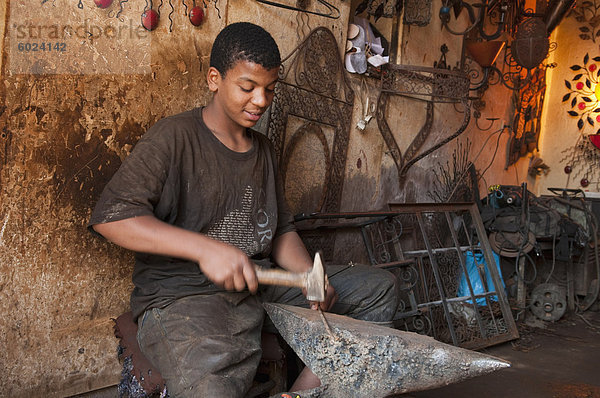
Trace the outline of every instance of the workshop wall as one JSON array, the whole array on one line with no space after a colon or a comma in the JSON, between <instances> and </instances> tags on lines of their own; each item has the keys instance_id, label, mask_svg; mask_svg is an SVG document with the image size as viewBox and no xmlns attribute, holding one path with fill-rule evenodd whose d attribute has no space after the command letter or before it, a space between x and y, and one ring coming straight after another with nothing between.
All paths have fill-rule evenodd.
<instances>
[{"instance_id":1,"label":"workshop wall","mask_svg":"<svg viewBox=\"0 0 600 398\"><path fill-rule=\"evenodd\" d=\"M540 152L550 169L547 175L539 177L539 194L549 194L548 187L578 189L595 192L600 191L600 149L593 147L587 136L597 134L600 124L597 109L599 104L597 95L598 69L600 63L592 58L600 56L599 39L596 35L599 17L592 19L594 14L586 13L586 18L577 20L578 12L573 12L557 27L550 40L560 43L555 51L551 54L549 62L556 63L556 67L548 71L548 83L540 143ZM567 166L571 168L571 173L564 172ZM589 58L587 63L583 62L587 54ZM581 118L582 128L577 125ZM585 178L588 184L582 183ZM568 112L575 112L571 116Z\"/></svg>"},{"instance_id":2,"label":"workshop wall","mask_svg":"<svg viewBox=\"0 0 600 398\"><path fill-rule=\"evenodd\" d=\"M205 81L211 43L218 32L229 22L249 20L266 27L281 45L282 54L286 54L297 44L296 15L243 0L207 2L203 24L195 28L189 21L182 2L164 2L157 29L150 33L139 26L145 2L136 0L124 3L120 14L118 1L105 9L97 8L92 1L78 2L55 0L44 2L1 1L6 30L3 36L0 117L1 134L0 193L0 308L2 315L0 364L3 369L0 395L15 397L70 395L116 384L121 370L116 358L116 345L111 320L127 310L131 288L132 257L129 253L91 235L86 229L86 222L99 193L142 134L158 119L206 103L209 98ZM328 25L341 42L349 12L342 6L340 19Z\"/></svg>"},{"instance_id":3,"label":"workshop wall","mask_svg":"<svg viewBox=\"0 0 600 398\"><path fill-rule=\"evenodd\" d=\"M9 2L3 56L1 173L0 309L3 315L1 362L3 366L2 395L18 397L70 395L118 383L120 367L116 359L116 341L112 334L112 319L128 309L132 258L128 253L90 235L85 228L92 207L102 188L146 129L160 117L197 105L206 99L201 73L206 70L207 37L197 34L183 17L175 18L176 29L169 35L164 19L154 34L137 29L143 3L133 2L122 14L123 21L110 17L116 6L103 10L87 1L80 10L75 2L59 1L52 2ZM202 30L214 33L225 23L211 14ZM25 43L38 45L37 51L24 47ZM41 50L42 42L53 49ZM55 48L65 43L65 49Z\"/></svg>"},{"instance_id":4,"label":"workshop wall","mask_svg":"<svg viewBox=\"0 0 600 398\"><path fill-rule=\"evenodd\" d=\"M383 209L390 202L421 202L434 200L431 194L435 192L440 167L448 169L446 162L452 163L453 153L464 151L469 142L468 160L473 161L480 175L479 184L483 196L488 186L494 184L520 184L523 180L535 185L535 180L527 176L528 159L522 159L508 168L506 162L506 151L510 133L509 129L502 129L503 125L511 126L513 114L511 98L514 93L501 85L493 85L482 96L483 105L479 124L485 131L478 128L473 117L465 131L459 137L416 163L409 170L405 179L400 181L389 149L382 138L375 120L371 120L364 132L354 127L351 136L350 152L348 158L343 207L348 210ZM403 25L400 33L399 64L431 67L440 60L442 44L447 46L446 64L452 68L459 68L463 49L463 37L454 35L443 29L438 14L442 1L433 1L430 22L425 26ZM392 99L388 113L388 123L401 150L406 150L426 121L426 106L424 102L397 96ZM436 103L434 107L432 132L420 149L424 151L453 133L462 125L464 108L459 105ZM356 94L353 127L360 120L365 102L368 96L371 104L377 100L380 81L351 74ZM469 25L465 13L454 24L457 30L463 29ZM496 119L492 125L488 118ZM367 89L360 89L366 85Z\"/></svg>"},{"instance_id":5,"label":"workshop wall","mask_svg":"<svg viewBox=\"0 0 600 398\"><path fill-rule=\"evenodd\" d=\"M400 179L390 149L384 141L375 119L371 120L363 132L355 127L362 117L367 97L370 103L376 102L379 94L380 80L351 74L351 79L356 95L349 151L347 160L342 207L343 211L385 210L389 202L428 202L439 201L438 195L456 186L458 182L443 180L443 171L453 177L460 176L469 177L462 168L454 169L453 156L473 162L476 168L480 197L486 196L488 186L497 184L516 185L526 182L529 190L535 191L537 182L535 177L528 175L529 156L523 157L508 166L507 157L510 140L513 134L511 129L514 117L513 91L500 84L490 85L483 95L478 105L481 115L478 124L473 116L464 132L451 142L415 163L409 170L405 179ZM442 0L433 0L430 22L424 26L402 24L399 34L398 64L431 67L440 60L442 44L447 45L446 64L452 68L459 68L463 50L463 36L453 35L443 28L438 14L442 4ZM405 151L426 122L426 104L421 101L395 96L390 103L386 119L401 150ZM435 103L431 133L418 153L426 150L453 133L462 125L464 108L460 105ZM359 235L352 233L340 233L336 246L336 258L341 261L349 258L366 260L363 248L355 243ZM467 15L464 11L459 19L453 22L453 28L457 31L464 30L468 25ZM498 58L497 66L503 73L507 67L503 64L504 50ZM381 32L390 31L385 22L375 24ZM472 79L479 82L480 76Z\"/></svg>"},{"instance_id":6,"label":"workshop wall","mask_svg":"<svg viewBox=\"0 0 600 398\"><path fill-rule=\"evenodd\" d=\"M205 81L210 45L217 32L228 23L243 20L259 23L272 33L285 56L316 26L326 26L332 31L343 50L353 2L337 0L331 2L340 9L340 18L335 20L278 9L247 0L207 1L205 20L198 28L190 25L182 2L164 2L157 30L149 33L138 26L145 2L137 0L126 1L121 12L117 1L105 9L98 8L90 1L80 2L82 9L73 1L21 2L2 0L6 30L3 36L0 117L1 137L0 160L0 309L3 315L0 362L5 371L2 377L2 395L21 397L77 394L117 383L121 369L116 359L116 341L112 334L112 319L128 309L132 255L87 233L86 222L101 190L145 130L162 117L204 104L209 99ZM526 157L505 171L508 132L500 133L500 128L512 120L511 91L495 85L485 93L481 124L488 124L486 118L497 118L492 128L483 132L471 121L465 132L457 139L416 163L402 182L374 118L363 131L354 127L364 115L367 97L372 104L377 101L380 82L375 78L349 75L355 96L341 207L342 211L383 209L389 202L429 202L440 169L471 142L466 155L483 175L479 182L482 189L492 184L519 184L524 180L535 186L535 179L528 179ZM461 60L462 38L442 30L438 15L442 0L433 0L431 22L425 26L399 26L398 63L430 67L440 59L442 43L448 45L447 64L453 68ZM425 103L398 97L390 103L388 122L401 150L406 150L425 121ZM459 105L435 104L432 132L423 149L453 133L464 120ZM356 254L348 247L357 247L354 238L340 239L336 247L341 262ZM47 42L67 45L64 52L51 53L38 47ZM389 20L381 19L382 31L389 31ZM26 43L39 43L36 53Z\"/></svg>"}]
</instances>

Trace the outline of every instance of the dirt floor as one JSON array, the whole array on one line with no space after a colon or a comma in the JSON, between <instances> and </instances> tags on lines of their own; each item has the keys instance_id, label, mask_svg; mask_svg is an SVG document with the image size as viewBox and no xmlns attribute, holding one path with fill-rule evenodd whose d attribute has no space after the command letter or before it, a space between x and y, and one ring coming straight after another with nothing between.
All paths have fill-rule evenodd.
<instances>
[{"instance_id":1,"label":"dirt floor","mask_svg":"<svg viewBox=\"0 0 600 398\"><path fill-rule=\"evenodd\" d=\"M574 398L600 398L600 312L588 311L581 315L568 313L557 322L549 323L537 320L530 313L526 321L517 323L520 335L520 339L485 349L481 351L511 362L512 366L494 373L437 389L397 396L403 398Z\"/></svg>"}]
</instances>

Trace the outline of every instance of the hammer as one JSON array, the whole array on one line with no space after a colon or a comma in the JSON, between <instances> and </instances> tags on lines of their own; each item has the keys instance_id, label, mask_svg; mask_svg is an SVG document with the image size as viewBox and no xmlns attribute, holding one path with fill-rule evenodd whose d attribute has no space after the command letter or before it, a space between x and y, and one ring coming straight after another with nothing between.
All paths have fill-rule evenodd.
<instances>
[{"instance_id":1,"label":"hammer","mask_svg":"<svg viewBox=\"0 0 600 398\"><path fill-rule=\"evenodd\" d=\"M314 259L312 270L302 273L295 273L287 271L270 269L264 269L255 265L255 270L258 282L263 284L294 287L305 288L307 293L306 297L308 301L324 302L325 298L325 292L327 285L323 265L319 253L317 252Z\"/></svg>"}]
</instances>

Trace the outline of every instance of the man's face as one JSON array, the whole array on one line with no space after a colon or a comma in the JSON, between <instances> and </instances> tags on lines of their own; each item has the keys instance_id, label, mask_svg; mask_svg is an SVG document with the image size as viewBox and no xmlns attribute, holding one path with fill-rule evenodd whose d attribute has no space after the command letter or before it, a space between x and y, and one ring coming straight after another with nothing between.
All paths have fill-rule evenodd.
<instances>
[{"instance_id":1,"label":"man's face","mask_svg":"<svg viewBox=\"0 0 600 398\"><path fill-rule=\"evenodd\" d=\"M249 61L238 61L226 73L224 78L215 70L218 75L211 79L211 74L209 70L209 87L215 94L214 99L220 107L226 117L232 122L243 127L253 127L272 102L274 94L274 90L278 77L279 68L266 69L260 65Z\"/></svg>"}]
</instances>

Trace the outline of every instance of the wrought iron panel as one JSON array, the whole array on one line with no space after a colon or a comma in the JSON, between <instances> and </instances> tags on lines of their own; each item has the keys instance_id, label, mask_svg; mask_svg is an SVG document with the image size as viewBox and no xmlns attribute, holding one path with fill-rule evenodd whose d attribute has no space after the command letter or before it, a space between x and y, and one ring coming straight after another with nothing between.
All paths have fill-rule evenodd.
<instances>
[{"instance_id":1,"label":"wrought iron panel","mask_svg":"<svg viewBox=\"0 0 600 398\"><path fill-rule=\"evenodd\" d=\"M297 224L301 229L307 226L301 220L311 220L308 228L315 232L320 231L323 237L330 235L335 237L335 231L353 227L360 229L371 265L388 269L397 276L400 290L400 302L394 323L397 328L428 335L447 343L471 349L477 349L518 338L518 331L504 290L504 286L498 268L486 264L496 264L476 204L464 203L454 203L432 204L391 204L389 212L320 213L298 218ZM481 254L485 261L478 256L473 256L474 268L468 268L467 257L468 252ZM487 284L488 280L501 289L495 289Z\"/></svg>"},{"instance_id":2,"label":"wrought iron panel","mask_svg":"<svg viewBox=\"0 0 600 398\"><path fill-rule=\"evenodd\" d=\"M462 102L468 100L470 83L469 77L465 72L458 70L451 70L443 68L422 67L403 65L388 64L382 75L381 88L382 92L387 92L393 94L434 102Z\"/></svg>"},{"instance_id":3,"label":"wrought iron panel","mask_svg":"<svg viewBox=\"0 0 600 398\"><path fill-rule=\"evenodd\" d=\"M402 185L410 168L417 162L457 137L464 132L470 120L471 114L471 103L469 99L469 90L470 82L469 77L465 72L457 70L451 70L444 67L419 67L403 65L388 65L381 76L381 91L378 101L376 116L378 126L398 170L399 183ZM388 105L396 95L427 102L427 115L424 124L403 155L387 122ZM424 150L421 149L431 132L434 118L434 103L462 103L463 115L463 122L453 133ZM445 56L443 55L439 65L445 65ZM445 55L443 46L442 51Z\"/></svg>"},{"instance_id":4,"label":"wrought iron panel","mask_svg":"<svg viewBox=\"0 0 600 398\"><path fill-rule=\"evenodd\" d=\"M317 138L321 144L325 161L325 176L320 188L321 196L317 208L304 208L299 210L308 212L323 211L339 211L341 202L354 99L354 93L345 75L337 42L332 32L323 26L312 31L303 42L284 59L279 82L276 87L268 125L268 136L273 143L279 161L282 178L285 182L287 172L295 166L290 160L292 153L303 143L302 137L311 134ZM333 241L324 243L323 252L325 258L331 258L333 247ZM301 120L301 126L292 132L288 122L291 117ZM326 128L334 132L330 144L322 131Z\"/></svg>"},{"instance_id":5,"label":"wrought iron panel","mask_svg":"<svg viewBox=\"0 0 600 398\"><path fill-rule=\"evenodd\" d=\"M431 324L431 335L441 341L468 348L475 349L518 338L518 333L497 267L486 264L496 264L476 205L472 204L431 204L413 205L391 204L390 208L403 214L407 213L412 215L418 226L417 240L413 245L416 249L402 251L405 259L413 259L419 270L420 280L415 285L414 293L418 303L419 319L428 318L427 323ZM478 263L477 256L473 256L479 275L479 281L473 279L467 268L466 259L468 252L483 254L485 262ZM410 322L412 317L400 313L397 317L406 329L411 330ZM496 290L487 285L487 281L491 278L494 286L502 286ZM476 282L484 287L483 292L475 289ZM460 290L461 282L463 287L468 286L468 294Z\"/></svg>"}]
</instances>

